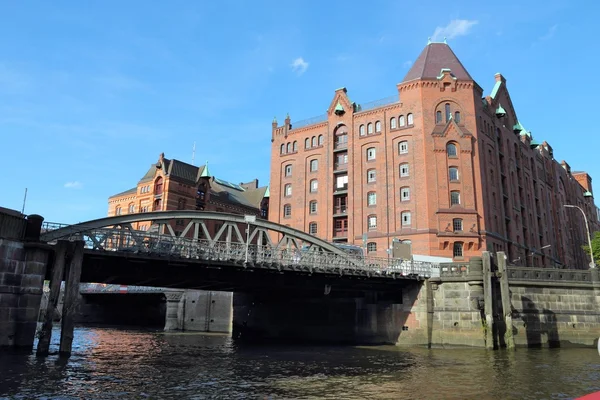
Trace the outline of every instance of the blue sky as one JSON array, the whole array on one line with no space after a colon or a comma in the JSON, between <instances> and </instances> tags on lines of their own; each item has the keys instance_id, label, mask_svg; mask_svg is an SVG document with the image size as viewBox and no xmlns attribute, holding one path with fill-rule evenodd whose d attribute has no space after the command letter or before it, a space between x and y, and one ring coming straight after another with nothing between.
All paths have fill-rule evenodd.
<instances>
[{"instance_id":1,"label":"blue sky","mask_svg":"<svg viewBox=\"0 0 600 400\"><path fill-rule=\"evenodd\" d=\"M537 141L546 140L554 147L556 159L568 161L574 170L587 170L600 186L600 165L597 161L600 133L595 122L600 85L596 74L599 63L596 15L600 7L591 1L504 1L500 3L475 1L407 2L375 0L371 2L193 1L152 2L144 1L44 1L12 2L0 0L0 136L5 182L0 190L0 206L21 209L25 187L29 190L25 213L41 213L47 220L71 223L106 216L108 196L133 187L162 151L167 157L191 162L193 145L196 141L196 164L209 160L211 173L234 183L259 178L261 184L268 184L271 122L275 115L281 123L288 111L294 122L324 113L337 87L346 86L352 100L362 103L394 95L396 87L431 36L442 41L444 35L473 78L490 94L496 71L504 74L518 117Z\"/></svg>"}]
</instances>

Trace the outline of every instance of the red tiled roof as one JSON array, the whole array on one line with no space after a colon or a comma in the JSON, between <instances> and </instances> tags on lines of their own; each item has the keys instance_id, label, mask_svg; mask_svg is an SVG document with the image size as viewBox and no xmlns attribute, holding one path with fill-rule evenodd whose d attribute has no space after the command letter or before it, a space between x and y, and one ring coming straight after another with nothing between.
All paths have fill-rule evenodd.
<instances>
[{"instance_id":1,"label":"red tiled roof","mask_svg":"<svg viewBox=\"0 0 600 400\"><path fill-rule=\"evenodd\" d=\"M473 80L460 61L449 46L444 43L431 43L426 46L404 78L402 82L405 82L417 79L430 79L438 77L442 69L450 69L453 75L460 80Z\"/></svg>"}]
</instances>

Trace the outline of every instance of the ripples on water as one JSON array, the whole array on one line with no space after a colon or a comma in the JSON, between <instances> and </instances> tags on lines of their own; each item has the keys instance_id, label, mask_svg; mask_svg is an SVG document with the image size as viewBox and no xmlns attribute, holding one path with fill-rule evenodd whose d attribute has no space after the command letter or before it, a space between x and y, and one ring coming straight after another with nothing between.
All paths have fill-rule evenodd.
<instances>
[{"instance_id":1,"label":"ripples on water","mask_svg":"<svg viewBox=\"0 0 600 400\"><path fill-rule=\"evenodd\" d=\"M145 399L240 399L244 398L303 399L315 398L340 399L565 399L600 390L600 358L594 349L518 350L514 353L500 351L492 352L476 349L400 349L390 346L371 348L237 345L230 337L187 333L180 334L100 328L78 328L75 333L73 355L66 361L53 354L44 360L31 355L0 353L0 398L29 399ZM57 351L59 332L54 331L51 351Z\"/></svg>"}]
</instances>

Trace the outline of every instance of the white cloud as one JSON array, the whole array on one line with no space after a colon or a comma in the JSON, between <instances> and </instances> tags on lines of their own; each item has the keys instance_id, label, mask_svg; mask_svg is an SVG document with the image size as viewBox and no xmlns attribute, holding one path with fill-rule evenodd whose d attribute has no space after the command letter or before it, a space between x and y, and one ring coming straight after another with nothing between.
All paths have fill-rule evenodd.
<instances>
[{"instance_id":1,"label":"white cloud","mask_svg":"<svg viewBox=\"0 0 600 400\"><path fill-rule=\"evenodd\" d=\"M298 75L302 75L308 69L309 65L309 63L305 61L302 57L299 57L294 60L291 64L292 71L297 73Z\"/></svg>"},{"instance_id":2,"label":"white cloud","mask_svg":"<svg viewBox=\"0 0 600 400\"><path fill-rule=\"evenodd\" d=\"M434 41L439 41L445 38L450 39L460 36L468 35L471 29L474 25L479 24L477 20L456 19L451 21L447 26L443 27L440 26L436 27L431 39Z\"/></svg>"},{"instance_id":3,"label":"white cloud","mask_svg":"<svg viewBox=\"0 0 600 400\"><path fill-rule=\"evenodd\" d=\"M77 181L69 181L71 182L67 182L64 184L64 188L73 189L79 189L83 187L83 185L81 182Z\"/></svg>"}]
</instances>

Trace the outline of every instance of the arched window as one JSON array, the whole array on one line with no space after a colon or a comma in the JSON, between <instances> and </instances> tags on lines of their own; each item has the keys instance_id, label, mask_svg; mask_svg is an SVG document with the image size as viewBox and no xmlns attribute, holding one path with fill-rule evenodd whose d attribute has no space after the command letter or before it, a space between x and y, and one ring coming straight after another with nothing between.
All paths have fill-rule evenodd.
<instances>
[{"instance_id":1,"label":"arched window","mask_svg":"<svg viewBox=\"0 0 600 400\"><path fill-rule=\"evenodd\" d=\"M324 139L323 135L319 135L318 138L318 143L320 146L324 144Z\"/></svg>"},{"instance_id":2,"label":"arched window","mask_svg":"<svg viewBox=\"0 0 600 400\"><path fill-rule=\"evenodd\" d=\"M367 183L371 183L376 182L376 170L374 169L370 169L368 170L367 171Z\"/></svg>"},{"instance_id":3,"label":"arched window","mask_svg":"<svg viewBox=\"0 0 600 400\"><path fill-rule=\"evenodd\" d=\"M463 229L463 220L459 218L454 218L452 224L454 233L455 232L461 232Z\"/></svg>"},{"instance_id":4,"label":"arched window","mask_svg":"<svg viewBox=\"0 0 600 400\"><path fill-rule=\"evenodd\" d=\"M289 197L292 195L292 185L290 184L286 184L284 187L284 196Z\"/></svg>"},{"instance_id":5,"label":"arched window","mask_svg":"<svg viewBox=\"0 0 600 400\"><path fill-rule=\"evenodd\" d=\"M400 127L404 127L406 125L405 121L405 117L404 115L400 115L398 121L399 119L399 125Z\"/></svg>"},{"instance_id":6,"label":"arched window","mask_svg":"<svg viewBox=\"0 0 600 400\"><path fill-rule=\"evenodd\" d=\"M155 195L159 195L162 194L163 190L163 178L159 176L155 181L154 188L154 193Z\"/></svg>"},{"instance_id":7,"label":"arched window","mask_svg":"<svg viewBox=\"0 0 600 400\"><path fill-rule=\"evenodd\" d=\"M312 214L316 214L317 212L317 201L315 200L313 200L309 202L309 213Z\"/></svg>"},{"instance_id":8,"label":"arched window","mask_svg":"<svg viewBox=\"0 0 600 400\"><path fill-rule=\"evenodd\" d=\"M411 224L411 215L410 211L403 211L401 214L401 222L402 226L410 226Z\"/></svg>"},{"instance_id":9,"label":"arched window","mask_svg":"<svg viewBox=\"0 0 600 400\"><path fill-rule=\"evenodd\" d=\"M367 253L377 252L377 244L374 242L371 242L367 243Z\"/></svg>"},{"instance_id":10,"label":"arched window","mask_svg":"<svg viewBox=\"0 0 600 400\"><path fill-rule=\"evenodd\" d=\"M454 115L454 119L456 123L460 123L461 120L461 116L459 111L456 111Z\"/></svg>"},{"instance_id":11,"label":"arched window","mask_svg":"<svg viewBox=\"0 0 600 400\"><path fill-rule=\"evenodd\" d=\"M318 181L315 179L314 179L310 181L310 187L309 189L311 193L316 193L318 189Z\"/></svg>"},{"instance_id":12,"label":"arched window","mask_svg":"<svg viewBox=\"0 0 600 400\"><path fill-rule=\"evenodd\" d=\"M291 153L291 143L288 142L286 147L286 151L287 153Z\"/></svg>"},{"instance_id":13,"label":"arched window","mask_svg":"<svg viewBox=\"0 0 600 400\"><path fill-rule=\"evenodd\" d=\"M409 201L410 199L410 188L408 187L402 187L400 190L400 197L401 201Z\"/></svg>"},{"instance_id":14,"label":"arched window","mask_svg":"<svg viewBox=\"0 0 600 400\"><path fill-rule=\"evenodd\" d=\"M414 124L413 115L414 114L410 113L407 116L407 123L409 126Z\"/></svg>"},{"instance_id":15,"label":"arched window","mask_svg":"<svg viewBox=\"0 0 600 400\"><path fill-rule=\"evenodd\" d=\"M366 155L367 161L375 160L376 156L376 149L373 147L366 149Z\"/></svg>"},{"instance_id":16,"label":"arched window","mask_svg":"<svg viewBox=\"0 0 600 400\"><path fill-rule=\"evenodd\" d=\"M367 195L367 204L368 206L372 206L376 205L377 201L376 196L376 192L368 192Z\"/></svg>"},{"instance_id":17,"label":"arched window","mask_svg":"<svg viewBox=\"0 0 600 400\"><path fill-rule=\"evenodd\" d=\"M316 147L317 145L317 139L314 135L311 140L312 141L311 145L312 143L312 147Z\"/></svg>"},{"instance_id":18,"label":"arched window","mask_svg":"<svg viewBox=\"0 0 600 400\"><path fill-rule=\"evenodd\" d=\"M293 165L289 164L285 166L284 173L286 177L288 177L292 175L292 166Z\"/></svg>"},{"instance_id":19,"label":"arched window","mask_svg":"<svg viewBox=\"0 0 600 400\"><path fill-rule=\"evenodd\" d=\"M455 242L453 246L453 257L458 258L463 257L463 243L461 242Z\"/></svg>"},{"instance_id":20,"label":"arched window","mask_svg":"<svg viewBox=\"0 0 600 400\"><path fill-rule=\"evenodd\" d=\"M446 147L447 155L449 157L456 157L457 155L457 148L455 144L453 143L448 143Z\"/></svg>"},{"instance_id":21,"label":"arched window","mask_svg":"<svg viewBox=\"0 0 600 400\"><path fill-rule=\"evenodd\" d=\"M135 207L134 203L130 203L128 207L128 213L130 214L135 212Z\"/></svg>"},{"instance_id":22,"label":"arched window","mask_svg":"<svg viewBox=\"0 0 600 400\"><path fill-rule=\"evenodd\" d=\"M450 204L453 205L460 205L460 192L458 191L451 191L450 194Z\"/></svg>"},{"instance_id":23,"label":"arched window","mask_svg":"<svg viewBox=\"0 0 600 400\"><path fill-rule=\"evenodd\" d=\"M280 148L280 154L284 154L285 152L285 144L282 144Z\"/></svg>"},{"instance_id":24,"label":"arched window","mask_svg":"<svg viewBox=\"0 0 600 400\"><path fill-rule=\"evenodd\" d=\"M402 163L404 164L400 164L399 168L400 176L401 177L408 177L409 175L409 164L407 163Z\"/></svg>"},{"instance_id":25,"label":"arched window","mask_svg":"<svg viewBox=\"0 0 600 400\"><path fill-rule=\"evenodd\" d=\"M297 152L298 148L297 150L297 141L294 141L293 144L293 149L292 147L293 152Z\"/></svg>"},{"instance_id":26,"label":"arched window","mask_svg":"<svg viewBox=\"0 0 600 400\"><path fill-rule=\"evenodd\" d=\"M447 103L445 105L445 116L446 122L449 122L450 118L451 118L451 114L450 105L451 104Z\"/></svg>"},{"instance_id":27,"label":"arched window","mask_svg":"<svg viewBox=\"0 0 600 400\"><path fill-rule=\"evenodd\" d=\"M459 172L457 167L449 167L449 180L452 181L459 181Z\"/></svg>"},{"instance_id":28,"label":"arched window","mask_svg":"<svg viewBox=\"0 0 600 400\"><path fill-rule=\"evenodd\" d=\"M364 125L360 125L359 130L359 135L361 136L365 136L365 127Z\"/></svg>"},{"instance_id":29,"label":"arched window","mask_svg":"<svg viewBox=\"0 0 600 400\"><path fill-rule=\"evenodd\" d=\"M368 228L369 230L373 230L377 228L377 216L373 215L369 215L367 219Z\"/></svg>"},{"instance_id":30,"label":"arched window","mask_svg":"<svg viewBox=\"0 0 600 400\"><path fill-rule=\"evenodd\" d=\"M392 117L390 120L390 129L396 129L397 127L397 122L395 117Z\"/></svg>"},{"instance_id":31,"label":"arched window","mask_svg":"<svg viewBox=\"0 0 600 400\"><path fill-rule=\"evenodd\" d=\"M318 226L316 222L313 222L309 223L309 234L314 235L316 235L318 231Z\"/></svg>"},{"instance_id":32,"label":"arched window","mask_svg":"<svg viewBox=\"0 0 600 400\"><path fill-rule=\"evenodd\" d=\"M376 121L375 126L375 132L381 132L381 123L380 121Z\"/></svg>"},{"instance_id":33,"label":"arched window","mask_svg":"<svg viewBox=\"0 0 600 400\"><path fill-rule=\"evenodd\" d=\"M307 138L305 140L305 149L311 148L310 147L310 140L311 139Z\"/></svg>"},{"instance_id":34,"label":"arched window","mask_svg":"<svg viewBox=\"0 0 600 400\"><path fill-rule=\"evenodd\" d=\"M373 125L372 123L368 123L367 128L367 134L373 134Z\"/></svg>"},{"instance_id":35,"label":"arched window","mask_svg":"<svg viewBox=\"0 0 600 400\"><path fill-rule=\"evenodd\" d=\"M122 210L121 206L117 206L115 209L115 215L120 216L118 215L122 215Z\"/></svg>"},{"instance_id":36,"label":"arched window","mask_svg":"<svg viewBox=\"0 0 600 400\"><path fill-rule=\"evenodd\" d=\"M442 117L442 113L441 111L437 111L436 114L436 124L441 124L443 122Z\"/></svg>"},{"instance_id":37,"label":"arched window","mask_svg":"<svg viewBox=\"0 0 600 400\"><path fill-rule=\"evenodd\" d=\"M318 160L316 159L314 159L310 161L310 171L313 172L317 171L318 169Z\"/></svg>"},{"instance_id":38,"label":"arched window","mask_svg":"<svg viewBox=\"0 0 600 400\"><path fill-rule=\"evenodd\" d=\"M399 154L407 154L408 152L408 141L402 141L398 143L398 150Z\"/></svg>"},{"instance_id":39,"label":"arched window","mask_svg":"<svg viewBox=\"0 0 600 400\"><path fill-rule=\"evenodd\" d=\"M283 216L287 218L291 217L291 205L289 204L285 204L283 207Z\"/></svg>"}]
</instances>

